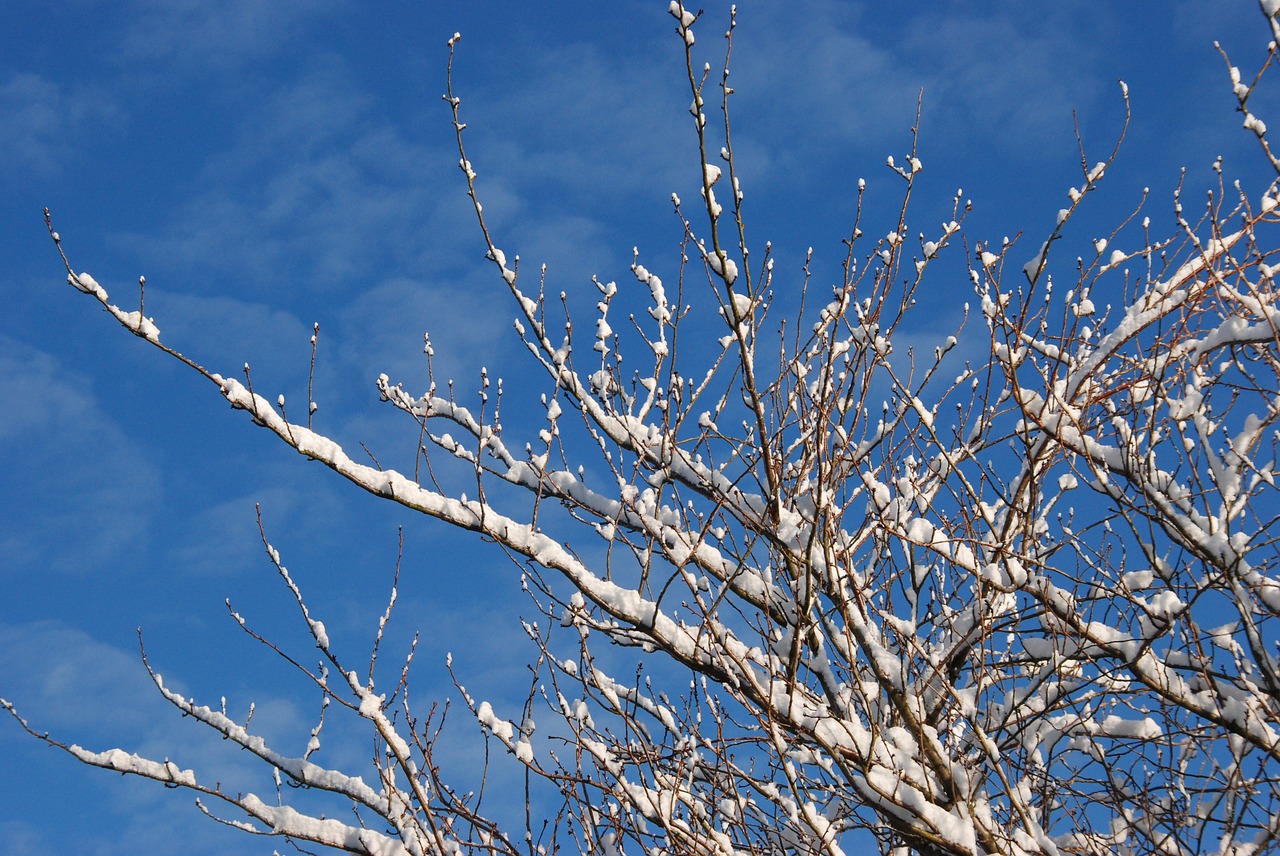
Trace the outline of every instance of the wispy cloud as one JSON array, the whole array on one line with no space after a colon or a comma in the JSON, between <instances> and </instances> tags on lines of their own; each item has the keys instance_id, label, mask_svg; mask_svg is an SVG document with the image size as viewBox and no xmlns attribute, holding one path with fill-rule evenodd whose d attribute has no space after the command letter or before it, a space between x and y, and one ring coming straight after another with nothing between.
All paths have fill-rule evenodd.
<instances>
[{"instance_id":1,"label":"wispy cloud","mask_svg":"<svg viewBox=\"0 0 1280 856\"><path fill-rule=\"evenodd\" d=\"M321 13L340 7L340 0L298 0L284 4L265 4L251 0L226 0L212 4L201 0L133 0L129 28L123 34L122 47L126 55L172 66L196 68L202 71L229 66L250 59L276 54L288 43L298 39L304 26Z\"/></svg>"},{"instance_id":2,"label":"wispy cloud","mask_svg":"<svg viewBox=\"0 0 1280 856\"><path fill-rule=\"evenodd\" d=\"M202 293L186 293L152 287L147 292L148 313L157 312L163 337L174 347L222 373L238 371L242 363L248 362L254 372L270 379L274 390L301 393L308 371L312 326L291 312L256 301L227 296L212 288Z\"/></svg>"},{"instance_id":3,"label":"wispy cloud","mask_svg":"<svg viewBox=\"0 0 1280 856\"><path fill-rule=\"evenodd\" d=\"M939 127L946 136L962 133L971 142L1005 151L1030 153L1049 143L1070 143L1073 109L1090 107L1104 86L1104 81L1089 72L1094 45L1080 40L1074 30L1038 16L1033 22L963 9L938 19L921 15L917 26L908 28L898 59L916 69L924 92L929 128Z\"/></svg>"},{"instance_id":4,"label":"wispy cloud","mask_svg":"<svg viewBox=\"0 0 1280 856\"><path fill-rule=\"evenodd\" d=\"M83 376L68 369L46 353L8 337L0 336L0 399L7 403L0 411L0 440L9 448L3 481L9 496L23 496L24 504L8 510L10 524L0 536L0 563L8 573L29 572L87 574L120 557L122 552L143 542L148 534L144 505L159 493L159 475L139 444L122 431L100 407ZM23 514L24 508L39 509L39 514Z\"/></svg>"},{"instance_id":5,"label":"wispy cloud","mask_svg":"<svg viewBox=\"0 0 1280 856\"><path fill-rule=\"evenodd\" d=\"M58 174L69 162L76 160L81 148L80 143L86 134L99 135L119 121L120 115L110 92L93 85L70 86L31 72L17 72L0 81L0 161L5 167L0 173L6 183L32 175L45 178Z\"/></svg>"},{"instance_id":6,"label":"wispy cloud","mask_svg":"<svg viewBox=\"0 0 1280 856\"><path fill-rule=\"evenodd\" d=\"M285 477L277 484L256 488L248 494L201 508L175 526L173 543L167 551L166 562L173 572L187 579L208 576L242 575L248 570L266 573L269 569L258 530L255 506L260 506L269 539L273 532L293 531L315 517L336 518L343 512L342 504L331 490L302 492Z\"/></svg>"},{"instance_id":7,"label":"wispy cloud","mask_svg":"<svg viewBox=\"0 0 1280 856\"><path fill-rule=\"evenodd\" d=\"M456 160L440 145L430 146L411 139L397 121L376 111L341 63L327 63L295 80L282 80L239 119L231 145L201 165L190 192L167 229L129 238L138 255L156 259L171 270L186 272L191 285L279 303L295 295L330 292L366 283L391 267L412 266L452 246L451 218L437 215L442 182L452 179Z\"/></svg>"}]
</instances>

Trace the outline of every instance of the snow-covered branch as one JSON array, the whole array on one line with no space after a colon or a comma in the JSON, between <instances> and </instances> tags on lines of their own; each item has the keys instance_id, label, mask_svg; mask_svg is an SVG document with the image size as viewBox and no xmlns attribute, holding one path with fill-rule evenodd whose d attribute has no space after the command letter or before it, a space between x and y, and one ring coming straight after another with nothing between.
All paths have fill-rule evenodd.
<instances>
[{"instance_id":1,"label":"snow-covered branch","mask_svg":"<svg viewBox=\"0 0 1280 856\"><path fill-rule=\"evenodd\" d=\"M1280 294L1274 281L1278 191L1220 184L1196 223L1176 200L1168 237L1153 241L1150 216L1085 234L1092 196L1123 157L1119 144L1082 174L1058 217L1037 229L1029 262L1018 244L966 240L967 197L958 191L941 216L917 214L913 194L925 164L915 142L880 182L861 182L840 279L825 293L802 268L802 296L775 291L772 247L753 255L729 116L733 16L718 77L701 57L702 18L676 0L669 7L683 48L696 153L688 178L702 202L691 207L672 197L681 224L674 264L635 252L627 275L590 281L596 314L583 320L549 295L547 268L532 286L487 219L451 71L445 98L477 226L541 388L524 381L516 394L484 375L473 402L431 374L424 392L382 374L376 387L420 437L412 468L360 463L308 419L301 425L244 381L208 370L164 340L153 319L114 306L106 288L65 260L69 281L133 333L207 378L235 411L366 492L497 544L515 560L540 619L526 622L537 678L520 712L462 692L479 728L560 803L550 840L588 852L843 853L856 829L872 833L886 852L990 854L1263 852L1280 834L1280 551L1275 475L1280 415ZM87 762L220 798L276 834L360 853L527 852L527 845L451 787L432 760L433 733L404 693L388 695L346 663L273 547L266 548L324 662L313 672L277 647L338 709L361 719L378 741L377 782L278 752L235 720L154 682L169 702L295 783L331 793L386 828L382 833L204 786L193 771L116 750L95 754L33 732ZM913 323L926 278L968 276L975 308L957 300L948 333L925 344ZM864 235L863 197L893 193L892 222ZM538 414L525 424L503 423L498 403L514 393ZM1235 95L1243 110L1250 90L1230 65ZM1271 158L1262 121L1247 125ZM1085 248L1073 265L1057 259L1070 246ZM557 724L536 729L533 710Z\"/></svg>"}]
</instances>

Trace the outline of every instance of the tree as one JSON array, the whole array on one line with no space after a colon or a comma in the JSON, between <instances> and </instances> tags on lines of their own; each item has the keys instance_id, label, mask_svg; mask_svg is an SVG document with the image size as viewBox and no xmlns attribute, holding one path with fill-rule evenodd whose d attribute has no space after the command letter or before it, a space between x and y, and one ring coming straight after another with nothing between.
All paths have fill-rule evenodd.
<instances>
[{"instance_id":1,"label":"tree","mask_svg":"<svg viewBox=\"0 0 1280 856\"><path fill-rule=\"evenodd\" d=\"M920 232L910 202L922 164L915 149L893 169L902 201L883 239L863 234L861 183L841 279L829 292L805 278L798 304L776 289L770 247L752 250L730 128L732 17L720 71L696 59L699 18L677 0L669 7L684 47L701 194L673 203L684 233L675 264L634 257L631 285L595 280L600 296L585 339L542 276L529 277L488 226L452 80L447 92L463 175L493 266L515 305L517 333L546 379L539 425L503 422L504 386L484 375L473 399L434 379L421 396L383 375L380 395L412 421L418 440L412 471L361 463L314 427L314 402L298 422L243 381L211 371L170 345L144 310L124 311L90 275L76 272L49 222L72 286L96 300L125 328L202 376L258 426L372 494L495 542L515 560L542 620L525 622L539 677L522 711L502 711L461 691L470 714L559 807L544 823L511 830L436 762L442 712L410 698L409 658L387 678L374 655L359 668L326 630L263 532L263 542L319 652L319 666L267 642L324 695L326 705L364 723L379 747L371 770L337 770L282 753L226 713L173 691L146 666L167 701L262 760L275 777L334 796L328 807L225 791L180 764L67 744L18 722L86 763L197 791L203 809L243 828L359 853L544 852L840 852L856 829L872 832L886 851L929 853L1247 853L1274 849L1280 835L1280 584L1275 471L1280 403L1280 301L1271 268L1280 181L1261 189L1220 182L1194 216L1175 194L1173 234L1162 238L1141 210L1094 240L1073 231L1120 149L1094 164L1081 153L1081 181L1036 252L964 238L965 198L958 193L942 228ZM974 294L954 334L923 350L902 347L926 276L944 278L954 262ZM1261 2L1275 40L1252 83L1227 62L1244 124L1279 177L1280 163L1248 102L1280 43L1280 7Z\"/></svg>"}]
</instances>

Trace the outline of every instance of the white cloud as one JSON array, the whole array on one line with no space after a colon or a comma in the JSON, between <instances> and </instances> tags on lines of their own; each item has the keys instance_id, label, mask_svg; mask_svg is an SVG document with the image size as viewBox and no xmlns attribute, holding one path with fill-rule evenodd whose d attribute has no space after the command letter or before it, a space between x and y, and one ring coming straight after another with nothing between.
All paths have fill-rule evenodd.
<instances>
[{"instance_id":1,"label":"white cloud","mask_svg":"<svg viewBox=\"0 0 1280 856\"><path fill-rule=\"evenodd\" d=\"M6 181L12 181L28 172L40 177L48 177L61 171L68 162L76 159L85 136L98 136L116 125L121 117L111 95L97 86L70 86L30 72L17 72L0 83L0 161L5 164Z\"/></svg>"},{"instance_id":2,"label":"white cloud","mask_svg":"<svg viewBox=\"0 0 1280 856\"><path fill-rule=\"evenodd\" d=\"M269 4L248 0L223 0L211 3L204 0L136 0L128 16L131 24L121 38L124 55L180 67L186 66L204 72L211 68L233 66L247 60L277 54L286 44L297 40L311 19L340 5L338 0L293 0L289 3Z\"/></svg>"},{"instance_id":3,"label":"white cloud","mask_svg":"<svg viewBox=\"0 0 1280 856\"><path fill-rule=\"evenodd\" d=\"M70 741L101 739L121 729L135 731L145 726L148 716L162 709L162 704L147 703L159 699L136 655L94 639L90 635L56 620L15 624L0 623L0 650L5 651L4 672L5 696L14 702L37 730L69 731L76 728L76 733L63 734Z\"/></svg>"},{"instance_id":4,"label":"white cloud","mask_svg":"<svg viewBox=\"0 0 1280 856\"><path fill-rule=\"evenodd\" d=\"M370 95L360 90L341 61L319 61L298 79L285 79L246 106L230 146L194 167L195 183L166 230L127 238L137 253L183 279L185 286L277 304L307 295L333 293L360 286L388 272L457 259L455 245L463 234L475 241L473 225L459 218L465 195L444 135L429 144L408 137L400 118L376 112Z\"/></svg>"},{"instance_id":5,"label":"white cloud","mask_svg":"<svg viewBox=\"0 0 1280 856\"><path fill-rule=\"evenodd\" d=\"M308 491L304 494L288 477L290 468L278 466L282 479L270 479L263 473L257 473L264 485L254 489L246 495L200 507L174 527L171 544L166 551L167 563L173 572L189 580L201 576L226 576L251 572L268 572L270 567L264 554L254 508L259 505L269 540L276 533L293 531L305 526L310 519L338 519L342 511L341 502L332 490ZM331 487L340 489L341 485L334 483Z\"/></svg>"},{"instance_id":6,"label":"white cloud","mask_svg":"<svg viewBox=\"0 0 1280 856\"><path fill-rule=\"evenodd\" d=\"M54 357L8 337L0 337L0 399L7 403L0 411L0 441L7 447L4 474L0 476L6 495L22 499L7 506L8 524L0 538L0 563L8 573L89 573L119 559L125 549L136 548L148 536L145 506L159 494L159 475L142 447L111 420L98 404L83 375L68 370Z\"/></svg>"},{"instance_id":7,"label":"white cloud","mask_svg":"<svg viewBox=\"0 0 1280 856\"><path fill-rule=\"evenodd\" d=\"M407 389L423 392L427 386L427 363L423 353L423 333L431 334L438 383L454 378L462 389L472 389L479 381L480 367L502 365L517 339L509 323L515 311L498 277L482 267L461 284L396 276L357 294L340 312L337 331L340 363L353 369L358 381L370 387L379 373L387 373L393 382L404 381Z\"/></svg>"},{"instance_id":8,"label":"white cloud","mask_svg":"<svg viewBox=\"0 0 1280 856\"><path fill-rule=\"evenodd\" d=\"M680 108L687 96L687 85L680 80L675 51L656 53L639 46L625 55L609 55L593 44L558 45L520 59L519 72L497 82L497 88L471 93L464 66L456 82L463 97L464 118L471 124L477 147L472 159L480 170L494 170L525 188L555 186L557 200L565 194L581 205L600 205L602 197L634 197L637 192L654 191L663 199L690 170L680 169L694 152L688 131L693 120Z\"/></svg>"},{"instance_id":9,"label":"white cloud","mask_svg":"<svg viewBox=\"0 0 1280 856\"><path fill-rule=\"evenodd\" d=\"M168 344L221 374L238 372L243 363L248 362L255 376L262 377L271 390L302 394L309 369L311 325L289 311L275 308L260 302L223 295L215 286L197 294L176 292L149 286L147 294L147 312L155 317Z\"/></svg>"},{"instance_id":10,"label":"white cloud","mask_svg":"<svg viewBox=\"0 0 1280 856\"><path fill-rule=\"evenodd\" d=\"M923 139L943 137L963 145L1020 149L1070 127L1071 108L1093 97L1098 83L1082 72L1089 51L1066 28L1020 26L1003 13L981 15L955 4L919 12L913 20L901 20L902 12L894 10L892 24L863 4L815 3L801 14L792 7L744 10L736 37L734 79L744 108L739 136L767 149L774 176L805 169L807 158L827 159L851 150L865 157L880 157L909 144L918 98L923 89Z\"/></svg>"},{"instance_id":11,"label":"white cloud","mask_svg":"<svg viewBox=\"0 0 1280 856\"><path fill-rule=\"evenodd\" d=\"M960 133L1002 151L1030 153L1048 144L1070 144L1073 110L1088 108L1105 88L1093 67L1094 48L1068 26L1054 26L1038 16L1033 27L1003 15L975 13L964 9L940 21L909 28L899 59L919 69L924 93L926 137L931 130L946 135Z\"/></svg>"},{"instance_id":12,"label":"white cloud","mask_svg":"<svg viewBox=\"0 0 1280 856\"><path fill-rule=\"evenodd\" d=\"M734 76L744 78L734 84L741 97L752 101L762 120L771 117L774 132L793 127L792 141L801 145L814 134L816 142L853 136L864 138L898 131L882 127L880 120L914 102L918 82L889 46L878 42L860 26L863 16L850 7L822 3L804 15L776 8L757 21L754 13L744 18L741 33L736 35ZM767 108L758 101L765 98L775 99Z\"/></svg>"},{"instance_id":13,"label":"white cloud","mask_svg":"<svg viewBox=\"0 0 1280 856\"><path fill-rule=\"evenodd\" d=\"M7 820L0 823L0 849L10 856L43 856L48 853L55 852L56 848L46 835L45 831L35 824L25 820Z\"/></svg>"}]
</instances>

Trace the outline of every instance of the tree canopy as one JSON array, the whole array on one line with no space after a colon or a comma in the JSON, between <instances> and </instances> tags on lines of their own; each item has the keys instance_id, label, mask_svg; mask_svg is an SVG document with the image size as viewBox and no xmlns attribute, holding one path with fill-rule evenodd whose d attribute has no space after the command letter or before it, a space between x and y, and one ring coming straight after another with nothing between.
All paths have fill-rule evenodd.
<instances>
[{"instance_id":1,"label":"tree canopy","mask_svg":"<svg viewBox=\"0 0 1280 856\"><path fill-rule=\"evenodd\" d=\"M669 10L683 58L697 190L670 198L680 231L677 254L635 253L629 270L592 278L593 306L561 291L549 269L521 261L485 213L484 165L470 159L464 85L451 72L460 37L450 39L449 109L464 189L535 381L504 386L502 371L487 368L475 383L437 375L432 341L425 341L426 381L381 374L379 396L402 415L413 450L355 450L327 434L310 386L301 405L264 394L254 374L204 366L147 315L145 279L134 310L79 267L45 211L69 283L130 332L193 371L249 422L368 493L498 545L518 568L533 611L523 619L533 676L524 706L511 710L466 692L466 674L455 674L461 705L506 763L527 770L523 821L490 809L482 772L448 769L437 756L461 721L442 731L443 701L413 694L413 651L397 659L380 645L397 600L394 587L369 657L330 633L263 526L262 542L315 648L299 651L266 638L236 609L231 617L289 663L324 703L303 755L288 754L226 709L171 689L143 658L159 692L175 707L261 760L276 783L273 795L231 791L181 762L64 743L4 704L25 728L84 762L198 792L202 810L246 830L358 853L843 853L872 836L884 852L937 854L1248 853L1272 850L1280 836L1280 540L1275 475L1280 399L1280 295L1273 280L1280 183L1233 183L1221 162L1206 200L1175 198L1157 214L1144 194L1118 223L1090 220L1091 200L1122 153L1126 123L1101 151L1082 137L1079 177L1052 223L1000 241L965 233L968 197L958 190L940 218L913 199L929 156L912 141L876 183L857 181L835 282L775 264L772 246L750 230L751 204L734 141L733 27L673 1ZM1280 9L1261 3L1273 40L1257 73L1226 63L1243 124L1276 177L1280 162L1249 99L1277 54ZM356 721L377 748L363 769L329 763L319 749L327 720ZM959 294L949 332L933 338L919 320L930 288ZM877 188L897 200L887 220L873 218L866 200ZM318 327L312 335L311 376L325 368Z\"/></svg>"}]
</instances>

